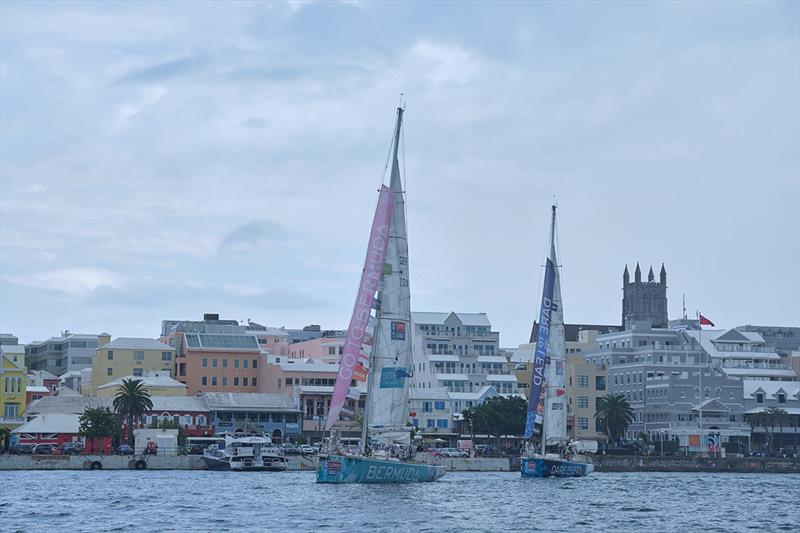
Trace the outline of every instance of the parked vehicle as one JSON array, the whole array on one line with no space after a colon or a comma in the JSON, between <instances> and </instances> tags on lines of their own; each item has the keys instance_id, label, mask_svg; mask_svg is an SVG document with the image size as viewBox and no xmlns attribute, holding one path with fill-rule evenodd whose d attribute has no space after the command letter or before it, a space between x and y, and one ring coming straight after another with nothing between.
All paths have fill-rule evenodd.
<instances>
[{"instance_id":1,"label":"parked vehicle","mask_svg":"<svg viewBox=\"0 0 800 533\"><path fill-rule=\"evenodd\" d=\"M35 446L34 444L16 444L11 446L8 453L15 454L29 454L33 453L33 450Z\"/></svg>"},{"instance_id":2,"label":"parked vehicle","mask_svg":"<svg viewBox=\"0 0 800 533\"><path fill-rule=\"evenodd\" d=\"M455 448L443 448L439 449L441 456L451 458L466 457L470 456L465 451L459 450Z\"/></svg>"},{"instance_id":3,"label":"parked vehicle","mask_svg":"<svg viewBox=\"0 0 800 533\"><path fill-rule=\"evenodd\" d=\"M495 448L490 445L481 445L475 445L475 454L479 456L489 456L495 454Z\"/></svg>"},{"instance_id":4,"label":"parked vehicle","mask_svg":"<svg viewBox=\"0 0 800 533\"><path fill-rule=\"evenodd\" d=\"M152 441L148 442L144 450L144 454L146 455L150 454L151 455L157 455L157 446L156 442Z\"/></svg>"},{"instance_id":5,"label":"parked vehicle","mask_svg":"<svg viewBox=\"0 0 800 533\"><path fill-rule=\"evenodd\" d=\"M62 443L58 449L59 453L69 455L79 454L83 452L84 448L80 443L76 442L65 442L67 443Z\"/></svg>"},{"instance_id":6,"label":"parked vehicle","mask_svg":"<svg viewBox=\"0 0 800 533\"><path fill-rule=\"evenodd\" d=\"M117 454L120 455L134 455L135 453L133 448L128 445L120 445L117 449Z\"/></svg>"},{"instance_id":7,"label":"parked vehicle","mask_svg":"<svg viewBox=\"0 0 800 533\"><path fill-rule=\"evenodd\" d=\"M38 444L33 447L32 453L41 455L46 454L53 454L56 449L55 445L49 444Z\"/></svg>"},{"instance_id":8,"label":"parked vehicle","mask_svg":"<svg viewBox=\"0 0 800 533\"><path fill-rule=\"evenodd\" d=\"M301 454L304 455L311 455L316 452L314 452L314 448L311 445L305 444L301 444L298 448Z\"/></svg>"},{"instance_id":9,"label":"parked vehicle","mask_svg":"<svg viewBox=\"0 0 800 533\"><path fill-rule=\"evenodd\" d=\"M282 448L285 456L286 455L299 455L301 454L300 450L296 445L289 443L285 443L281 446Z\"/></svg>"}]
</instances>

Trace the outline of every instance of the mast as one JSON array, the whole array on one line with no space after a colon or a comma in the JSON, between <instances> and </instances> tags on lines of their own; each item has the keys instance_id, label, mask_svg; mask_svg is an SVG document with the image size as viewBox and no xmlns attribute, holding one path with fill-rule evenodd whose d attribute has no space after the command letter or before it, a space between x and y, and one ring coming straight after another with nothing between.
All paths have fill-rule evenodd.
<instances>
[{"instance_id":1,"label":"mast","mask_svg":"<svg viewBox=\"0 0 800 533\"><path fill-rule=\"evenodd\" d=\"M387 342L385 338L386 332L383 324L385 319L391 319L394 309L389 309L395 296L387 291L387 285L395 285L386 278L395 273L400 274L407 268L407 245L405 241L405 218L403 194L399 171L398 153L404 109L398 106L392 151L392 166L390 186L394 199L394 206L389 231L389 241L398 240L398 225L402 226L402 238L405 251L404 258L405 267L398 268L397 245L390 242L387 250L386 265L383 269L382 283L379 289L377 301L381 302L376 311L376 324L373 336L373 343L369 359L369 372L367 376L367 390L362 427L362 453L366 454L369 434L369 422L377 416L375 403L378 399L378 388L381 384L381 376L383 369L383 360L391 357L392 341ZM405 286L407 291L408 283L407 276ZM392 338L398 336L392 333Z\"/></svg>"}]
</instances>

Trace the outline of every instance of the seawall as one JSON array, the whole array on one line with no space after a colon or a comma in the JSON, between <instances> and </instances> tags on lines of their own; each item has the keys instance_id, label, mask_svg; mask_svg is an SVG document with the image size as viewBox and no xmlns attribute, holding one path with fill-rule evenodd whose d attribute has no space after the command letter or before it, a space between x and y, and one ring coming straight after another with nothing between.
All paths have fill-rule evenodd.
<instances>
[{"instance_id":1,"label":"seawall","mask_svg":"<svg viewBox=\"0 0 800 533\"><path fill-rule=\"evenodd\" d=\"M713 458L703 457L669 457L647 456L611 456L593 455L592 459L597 472L633 472L637 471L652 472L726 472L779 473L800 473L800 459L740 457Z\"/></svg>"},{"instance_id":2,"label":"seawall","mask_svg":"<svg viewBox=\"0 0 800 533\"><path fill-rule=\"evenodd\" d=\"M0 455L0 470L86 470L97 469L114 470L141 469L164 470L197 470L207 468L200 455L175 456L166 456L150 455L146 456L90 455Z\"/></svg>"}]
</instances>

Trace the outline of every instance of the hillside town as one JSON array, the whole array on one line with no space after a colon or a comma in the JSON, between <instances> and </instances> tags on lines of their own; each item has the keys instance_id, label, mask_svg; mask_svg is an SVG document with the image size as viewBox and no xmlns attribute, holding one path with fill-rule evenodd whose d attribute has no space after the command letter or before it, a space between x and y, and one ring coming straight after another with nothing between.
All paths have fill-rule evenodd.
<instances>
[{"instance_id":1,"label":"hillside town","mask_svg":"<svg viewBox=\"0 0 800 533\"><path fill-rule=\"evenodd\" d=\"M201 447L225 435L263 434L280 444L317 444L325 438L324 428L347 332L311 325L296 329L264 325L248 320L245 324L209 312L200 318L164 319L152 338L133 338L120 334L64 332L48 339L21 345L13 334L0 334L0 389L2 450L30 452L36 444L51 452L86 449L86 436L81 434L80 418L89 408L113 408L113 400L126 380L139 381L149 394L153 405L135 424L142 429L166 422L179 429L187 441ZM699 454L775 454L787 449L795 453L800 440L800 327L744 325L717 329L706 317L667 317L667 273L663 264L657 279L651 266L645 280L637 263L633 275L624 268L621 320L618 324L565 324L566 358L567 430L575 441L597 441L603 447L634 447L639 453ZM427 312L412 312L412 374L408 423L427 446L458 449L465 442L494 443L499 435L479 434L462 413L495 397L525 399L529 384L538 324L532 324L531 343L505 348L487 313L449 311ZM621 438L611 439L597 414L597 404L610 395L623 395L634 415ZM348 408L364 408L365 383L354 379ZM344 438L357 439L362 432L357 419L337 423ZM514 453L521 440L520 435L503 435L503 448L494 453ZM110 454L118 444L107 441L98 448Z\"/></svg>"}]
</instances>

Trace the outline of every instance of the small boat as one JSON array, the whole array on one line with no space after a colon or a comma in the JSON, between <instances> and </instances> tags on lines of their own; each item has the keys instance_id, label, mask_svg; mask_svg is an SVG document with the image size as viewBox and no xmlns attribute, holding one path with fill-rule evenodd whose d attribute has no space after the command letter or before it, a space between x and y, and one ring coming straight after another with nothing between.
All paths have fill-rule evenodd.
<instances>
[{"instance_id":1,"label":"small boat","mask_svg":"<svg viewBox=\"0 0 800 533\"><path fill-rule=\"evenodd\" d=\"M214 445L204 450L203 459L210 470L250 471L284 471L287 467L287 461L279 447L273 445L270 437L260 436L249 436L237 437L225 436L225 447L220 449L218 445Z\"/></svg>"},{"instance_id":2,"label":"small boat","mask_svg":"<svg viewBox=\"0 0 800 533\"><path fill-rule=\"evenodd\" d=\"M546 477L583 477L594 471L594 466L587 457L575 454L575 449L568 444L569 440L566 430L566 417L567 413L565 379L566 367L566 356L563 314L555 239L556 215L556 206L553 204L550 232L550 251L546 263L545 277L539 316L539 325L529 391L528 408L524 437L530 440L521 461L521 477L541 478ZM532 440L540 422L540 451L536 453ZM548 448L554 449L559 453L548 453Z\"/></svg>"},{"instance_id":3,"label":"small boat","mask_svg":"<svg viewBox=\"0 0 800 533\"><path fill-rule=\"evenodd\" d=\"M414 462L410 452L409 403L409 377L413 376L413 364L411 360L411 322L408 251L404 193L401 181L398 153L404 109L400 107L397 112L392 148L393 154L390 184L381 186L362 274L325 426L325 431L331 431L341 414L356 420L357 402L361 393L360 387L352 387L353 382L366 383L365 409L360 413L362 429L361 445L356 452L345 452L336 445L318 458L317 483L402 483L435 481L446 473L446 467ZM348 399L355 403L351 406L345 406Z\"/></svg>"}]
</instances>

